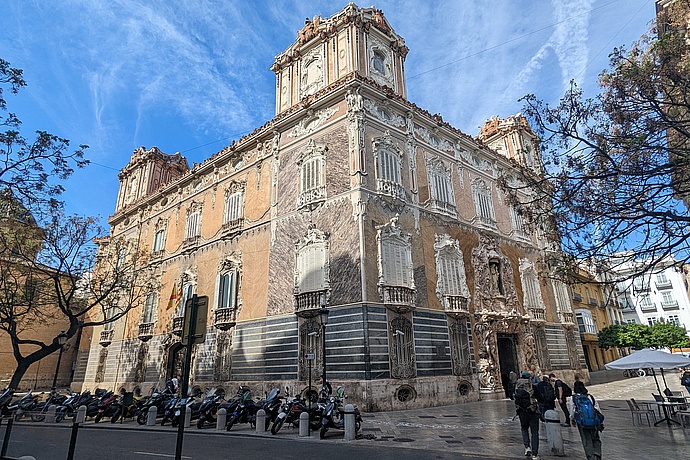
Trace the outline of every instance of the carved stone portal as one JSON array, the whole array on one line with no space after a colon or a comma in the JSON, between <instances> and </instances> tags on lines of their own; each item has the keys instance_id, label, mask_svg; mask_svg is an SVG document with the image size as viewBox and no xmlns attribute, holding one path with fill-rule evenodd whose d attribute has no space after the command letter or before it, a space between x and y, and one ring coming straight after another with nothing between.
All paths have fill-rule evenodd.
<instances>
[{"instance_id":1,"label":"carved stone portal","mask_svg":"<svg viewBox=\"0 0 690 460\"><path fill-rule=\"evenodd\" d=\"M502 254L495 239L490 236L480 233L479 238L479 246L472 251L472 263L475 273L475 313L503 313L513 316L521 315L521 309L514 284L512 267L508 257Z\"/></svg>"}]
</instances>

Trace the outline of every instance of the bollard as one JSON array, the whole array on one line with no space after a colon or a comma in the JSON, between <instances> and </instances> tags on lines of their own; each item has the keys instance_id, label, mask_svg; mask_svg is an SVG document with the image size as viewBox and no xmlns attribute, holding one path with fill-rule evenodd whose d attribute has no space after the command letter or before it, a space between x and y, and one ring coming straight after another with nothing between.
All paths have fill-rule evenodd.
<instances>
[{"instance_id":1,"label":"bollard","mask_svg":"<svg viewBox=\"0 0 690 460\"><path fill-rule=\"evenodd\" d=\"M304 437L309 436L309 428L310 416L307 411L300 412L299 425L299 436Z\"/></svg>"},{"instance_id":2,"label":"bollard","mask_svg":"<svg viewBox=\"0 0 690 460\"><path fill-rule=\"evenodd\" d=\"M186 408L185 406L184 421L184 427L188 429L191 425L191 415L192 410L188 405Z\"/></svg>"},{"instance_id":3,"label":"bollard","mask_svg":"<svg viewBox=\"0 0 690 460\"><path fill-rule=\"evenodd\" d=\"M355 424L355 415L354 406L351 404L346 404L344 410L344 428L345 430L344 439L348 441L354 440L356 435Z\"/></svg>"},{"instance_id":4,"label":"bollard","mask_svg":"<svg viewBox=\"0 0 690 460\"><path fill-rule=\"evenodd\" d=\"M547 444L547 446L552 455L561 456L565 456L559 414L554 410L547 410L544 415L545 421Z\"/></svg>"},{"instance_id":5,"label":"bollard","mask_svg":"<svg viewBox=\"0 0 690 460\"><path fill-rule=\"evenodd\" d=\"M36 460L36 458L32 456L28 456L22 456L17 458L16 460Z\"/></svg>"},{"instance_id":6,"label":"bollard","mask_svg":"<svg viewBox=\"0 0 690 460\"><path fill-rule=\"evenodd\" d=\"M157 414L157 408L156 406L152 406L148 408L147 421L146 425L149 426L155 426L156 422Z\"/></svg>"},{"instance_id":7,"label":"bollard","mask_svg":"<svg viewBox=\"0 0 690 460\"><path fill-rule=\"evenodd\" d=\"M73 460L75 450L78 431L80 423L84 422L86 415L87 408L84 404L78 408L76 415L73 420L71 436L68 449L67 460Z\"/></svg>"},{"instance_id":8,"label":"bollard","mask_svg":"<svg viewBox=\"0 0 690 460\"><path fill-rule=\"evenodd\" d=\"M265 430L266 414L264 410L263 409L259 409L256 414L256 432L259 433L263 433Z\"/></svg>"},{"instance_id":9,"label":"bollard","mask_svg":"<svg viewBox=\"0 0 690 460\"><path fill-rule=\"evenodd\" d=\"M221 431L225 430L225 427L227 419L227 410L224 408L220 408L217 413L217 423L216 430Z\"/></svg>"},{"instance_id":10,"label":"bollard","mask_svg":"<svg viewBox=\"0 0 690 460\"><path fill-rule=\"evenodd\" d=\"M44 421L47 423L55 423L56 421L56 410L57 406L52 404L47 408L46 415Z\"/></svg>"}]
</instances>

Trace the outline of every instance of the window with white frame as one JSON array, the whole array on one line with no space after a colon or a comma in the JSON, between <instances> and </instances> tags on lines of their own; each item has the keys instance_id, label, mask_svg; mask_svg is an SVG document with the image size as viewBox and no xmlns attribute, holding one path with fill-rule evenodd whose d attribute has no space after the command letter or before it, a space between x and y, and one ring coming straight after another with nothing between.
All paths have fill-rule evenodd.
<instances>
[{"instance_id":1,"label":"window with white frame","mask_svg":"<svg viewBox=\"0 0 690 460\"><path fill-rule=\"evenodd\" d=\"M533 263L527 259L520 259L520 263L519 267L521 280L523 289L523 303L528 312L532 316L540 316L536 319L546 320L543 312L545 305L543 301L538 275Z\"/></svg>"},{"instance_id":2,"label":"window with white frame","mask_svg":"<svg viewBox=\"0 0 690 460\"><path fill-rule=\"evenodd\" d=\"M681 325L678 315L669 315L667 318L667 322L673 324L680 327Z\"/></svg>"},{"instance_id":3,"label":"window with white frame","mask_svg":"<svg viewBox=\"0 0 690 460\"><path fill-rule=\"evenodd\" d=\"M374 138L373 143L373 149L375 157L375 171L377 192L383 194L402 199L405 195L402 185L402 172L403 152L397 145L389 134L385 135L386 136Z\"/></svg>"},{"instance_id":4,"label":"window with white frame","mask_svg":"<svg viewBox=\"0 0 690 460\"><path fill-rule=\"evenodd\" d=\"M446 168L443 162L437 159L432 159L427 161L428 182L430 187L432 202L432 208L450 215L456 216L454 195L451 177L452 177L451 168Z\"/></svg>"},{"instance_id":5,"label":"window with white frame","mask_svg":"<svg viewBox=\"0 0 690 460\"><path fill-rule=\"evenodd\" d=\"M649 295L643 295L639 297L639 303L640 307L642 310L646 310L655 309L655 307Z\"/></svg>"},{"instance_id":6,"label":"window with white frame","mask_svg":"<svg viewBox=\"0 0 690 460\"><path fill-rule=\"evenodd\" d=\"M219 274L217 308L236 308L237 290L239 275L238 270L233 268L225 271Z\"/></svg>"},{"instance_id":7,"label":"window with white frame","mask_svg":"<svg viewBox=\"0 0 690 460\"><path fill-rule=\"evenodd\" d=\"M325 174L325 163L326 155L328 150L327 146L317 146L313 140L309 140L308 144L300 154L297 160L297 164L300 170L300 192L297 205L300 207L311 205L324 201L326 197Z\"/></svg>"},{"instance_id":8,"label":"window with white frame","mask_svg":"<svg viewBox=\"0 0 690 460\"><path fill-rule=\"evenodd\" d=\"M116 315L117 307L110 307L105 310L104 315L104 319L109 322L104 324L104 325L103 329L107 331L108 330L112 330L114 326L114 321L111 321L114 316Z\"/></svg>"},{"instance_id":9,"label":"window with white frame","mask_svg":"<svg viewBox=\"0 0 690 460\"><path fill-rule=\"evenodd\" d=\"M164 250L165 246L165 229L158 229L155 233L154 237L153 252L156 253Z\"/></svg>"},{"instance_id":10,"label":"window with white frame","mask_svg":"<svg viewBox=\"0 0 690 460\"><path fill-rule=\"evenodd\" d=\"M436 235L436 242L434 245L436 256L436 269L438 278L437 281L436 292L446 311L463 312L469 313L468 307L470 295L466 280L465 270L462 252L459 247L458 241L449 237L449 235L445 234L443 235Z\"/></svg>"},{"instance_id":11,"label":"window with white frame","mask_svg":"<svg viewBox=\"0 0 690 460\"><path fill-rule=\"evenodd\" d=\"M555 294L556 305L559 312L572 312L571 304L570 304L567 285L563 282L559 280L553 280L553 286Z\"/></svg>"},{"instance_id":12,"label":"window with white frame","mask_svg":"<svg viewBox=\"0 0 690 460\"><path fill-rule=\"evenodd\" d=\"M224 215L223 223L234 227L241 226L241 223L244 216L244 201L245 203L244 194L245 196L243 184L233 184L226 192Z\"/></svg>"},{"instance_id":13,"label":"window with white frame","mask_svg":"<svg viewBox=\"0 0 690 460\"><path fill-rule=\"evenodd\" d=\"M141 322L145 324L150 323L154 323L156 319L156 315L158 306L158 301L159 297L157 293L150 293L146 298Z\"/></svg>"},{"instance_id":14,"label":"window with white frame","mask_svg":"<svg viewBox=\"0 0 690 460\"><path fill-rule=\"evenodd\" d=\"M295 277L294 291L296 295L296 311L311 310L320 308L322 302L326 302L329 289L329 249L328 234L319 230L312 225L308 230L303 239L296 244Z\"/></svg>"},{"instance_id":15,"label":"window with white frame","mask_svg":"<svg viewBox=\"0 0 690 460\"><path fill-rule=\"evenodd\" d=\"M201 211L196 211L190 213L187 218L185 236L185 240L194 239L200 235L201 215Z\"/></svg>"},{"instance_id":16,"label":"window with white frame","mask_svg":"<svg viewBox=\"0 0 690 460\"><path fill-rule=\"evenodd\" d=\"M483 179L478 179L473 182L472 190L473 188L473 197L475 205L476 213L480 223L493 227L496 225L496 221L491 191Z\"/></svg>"},{"instance_id":17,"label":"window with white frame","mask_svg":"<svg viewBox=\"0 0 690 460\"><path fill-rule=\"evenodd\" d=\"M510 208L511 223L516 235L522 237L527 237L527 233L526 228L524 216L514 207L512 205Z\"/></svg>"},{"instance_id":18,"label":"window with white frame","mask_svg":"<svg viewBox=\"0 0 690 460\"><path fill-rule=\"evenodd\" d=\"M656 279L658 284L665 284L669 283L669 281L665 273L663 272L656 274Z\"/></svg>"},{"instance_id":19,"label":"window with white frame","mask_svg":"<svg viewBox=\"0 0 690 460\"><path fill-rule=\"evenodd\" d=\"M575 312L580 332L585 333L593 334L597 334L598 330L594 321L592 314L589 310L583 309L576 309Z\"/></svg>"},{"instance_id":20,"label":"window with white frame","mask_svg":"<svg viewBox=\"0 0 690 460\"><path fill-rule=\"evenodd\" d=\"M648 317L647 320L649 326L651 326L658 323L659 321L660 320L656 317Z\"/></svg>"},{"instance_id":21,"label":"window with white frame","mask_svg":"<svg viewBox=\"0 0 690 460\"><path fill-rule=\"evenodd\" d=\"M397 224L398 220L396 216L389 223L377 227L377 241L379 249L378 267L379 271L379 292L385 304L393 304L411 306L416 302L416 293L414 284L411 248L411 236L403 232Z\"/></svg>"},{"instance_id":22,"label":"window with white frame","mask_svg":"<svg viewBox=\"0 0 690 460\"><path fill-rule=\"evenodd\" d=\"M671 291L663 291L661 292L662 296L662 299L663 305L668 306L676 304L676 302Z\"/></svg>"}]
</instances>

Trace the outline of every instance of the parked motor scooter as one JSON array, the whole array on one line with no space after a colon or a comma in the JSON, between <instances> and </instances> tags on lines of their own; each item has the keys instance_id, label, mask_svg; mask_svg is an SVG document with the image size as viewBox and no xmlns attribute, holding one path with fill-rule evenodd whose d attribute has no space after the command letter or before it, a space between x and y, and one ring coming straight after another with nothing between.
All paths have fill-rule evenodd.
<instances>
[{"instance_id":1,"label":"parked motor scooter","mask_svg":"<svg viewBox=\"0 0 690 460\"><path fill-rule=\"evenodd\" d=\"M281 410L282 400L279 395L280 391L278 388L274 388L266 397L265 401L263 403L260 407L264 410L265 414L265 424L264 431L268 431L271 425L276 419Z\"/></svg>"},{"instance_id":2,"label":"parked motor scooter","mask_svg":"<svg viewBox=\"0 0 690 460\"><path fill-rule=\"evenodd\" d=\"M175 395L174 384L169 380L166 384L165 390L161 391L154 389L150 397L142 405L136 419L139 425L146 425L147 423L148 415L150 407L155 406L157 407L157 417L163 417L163 409L166 405Z\"/></svg>"},{"instance_id":3,"label":"parked motor scooter","mask_svg":"<svg viewBox=\"0 0 690 460\"><path fill-rule=\"evenodd\" d=\"M255 427L256 419L256 413L260 406L253 402L253 393L246 387L240 387L243 392L239 398L238 403L234 411L228 415L226 426L226 430L229 431L235 423L249 423L251 427Z\"/></svg>"},{"instance_id":4,"label":"parked motor scooter","mask_svg":"<svg viewBox=\"0 0 690 460\"><path fill-rule=\"evenodd\" d=\"M48 409L51 405L58 406L62 405L68 397L67 395L57 393L55 390L51 390L46 400L38 403L31 415L32 421L36 422L40 422L45 420L46 414Z\"/></svg>"},{"instance_id":5,"label":"parked motor scooter","mask_svg":"<svg viewBox=\"0 0 690 460\"><path fill-rule=\"evenodd\" d=\"M32 390L28 390L30 391L20 398L20 399L9 405L8 410L14 413L15 421L20 421L24 416L28 412L34 411L37 408L39 396L33 394Z\"/></svg>"},{"instance_id":6,"label":"parked motor scooter","mask_svg":"<svg viewBox=\"0 0 690 460\"><path fill-rule=\"evenodd\" d=\"M74 393L66 399L64 403L56 408L56 422L61 422L66 417L74 417L79 407L83 405L87 407L86 416L89 417L94 417L98 412L98 407L99 399L105 394L105 390L97 389L94 397L89 390L87 390L81 393Z\"/></svg>"},{"instance_id":7,"label":"parked motor scooter","mask_svg":"<svg viewBox=\"0 0 690 460\"><path fill-rule=\"evenodd\" d=\"M344 430L345 417L344 414L343 402L347 397L342 386L339 386L336 390L336 394L330 397L329 401L324 409L321 424L320 435L320 439L323 439L329 428ZM355 433L361 429L362 418L359 410L355 406L354 410L355 414Z\"/></svg>"},{"instance_id":8,"label":"parked motor scooter","mask_svg":"<svg viewBox=\"0 0 690 460\"><path fill-rule=\"evenodd\" d=\"M197 423L197 428L202 429L207 422L211 424L216 423L217 412L224 398L225 394L223 390L215 388L211 388L199 407L199 417Z\"/></svg>"},{"instance_id":9,"label":"parked motor scooter","mask_svg":"<svg viewBox=\"0 0 690 460\"><path fill-rule=\"evenodd\" d=\"M190 414L190 420L196 420L199 416L199 408L201 404L201 400L197 399L202 395L200 390L185 398L180 398L175 407L174 413L171 419L171 426L175 427L184 422L181 419L181 409L184 404L185 407L185 412Z\"/></svg>"},{"instance_id":10,"label":"parked motor scooter","mask_svg":"<svg viewBox=\"0 0 690 460\"><path fill-rule=\"evenodd\" d=\"M321 427L322 409L315 402L310 409L307 402L298 396L292 399L285 402L281 407L281 411L277 416L271 427L271 432L275 436L285 423L298 427L300 420L300 416L302 412L306 412L310 414L309 421L311 430L317 430ZM286 391L286 397L288 396Z\"/></svg>"},{"instance_id":11,"label":"parked motor scooter","mask_svg":"<svg viewBox=\"0 0 690 460\"><path fill-rule=\"evenodd\" d=\"M119 397L112 391L108 391L99 401L98 406L98 412L94 418L94 422L97 423L104 417L111 417L117 412L118 408L117 401Z\"/></svg>"},{"instance_id":12,"label":"parked motor scooter","mask_svg":"<svg viewBox=\"0 0 690 460\"><path fill-rule=\"evenodd\" d=\"M7 408L10 406L14 393L14 390L10 388L6 388L0 396L0 415L7 416L11 415L11 411Z\"/></svg>"}]
</instances>

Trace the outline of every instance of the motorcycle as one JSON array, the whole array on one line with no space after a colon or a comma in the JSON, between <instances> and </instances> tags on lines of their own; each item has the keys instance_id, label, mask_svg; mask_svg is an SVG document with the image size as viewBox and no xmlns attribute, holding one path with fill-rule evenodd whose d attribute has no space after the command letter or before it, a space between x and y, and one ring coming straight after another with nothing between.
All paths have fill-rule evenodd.
<instances>
[{"instance_id":1,"label":"motorcycle","mask_svg":"<svg viewBox=\"0 0 690 460\"><path fill-rule=\"evenodd\" d=\"M265 401L263 403L260 407L264 410L265 414L265 424L264 431L268 431L271 425L276 419L281 410L282 401L279 395L280 391L278 388L274 388L266 397Z\"/></svg>"},{"instance_id":2,"label":"motorcycle","mask_svg":"<svg viewBox=\"0 0 690 460\"><path fill-rule=\"evenodd\" d=\"M39 402L31 415L32 421L36 422L40 422L45 420L47 411L51 405L58 406L63 405L68 396L63 394L58 394L55 390L51 390L47 399L43 402Z\"/></svg>"},{"instance_id":3,"label":"motorcycle","mask_svg":"<svg viewBox=\"0 0 690 460\"><path fill-rule=\"evenodd\" d=\"M149 408L155 406L157 407L157 417L162 417L164 408L175 395L174 386L171 381L168 381L164 390L162 391L154 390L150 397L143 403L136 419L139 425L146 425L147 423Z\"/></svg>"},{"instance_id":4,"label":"motorcycle","mask_svg":"<svg viewBox=\"0 0 690 460\"><path fill-rule=\"evenodd\" d=\"M98 423L104 416L111 417L118 411L117 401L118 397L116 394L109 390L100 400L98 404L98 413L95 415L94 422Z\"/></svg>"},{"instance_id":5,"label":"motorcycle","mask_svg":"<svg viewBox=\"0 0 690 460\"><path fill-rule=\"evenodd\" d=\"M145 404L149 397L142 398L139 393L133 394L130 397L132 402L128 404L125 403L126 393L123 393L118 400L116 404L116 409L111 419L111 423L115 423L122 418L130 418L137 417L140 413L144 404Z\"/></svg>"},{"instance_id":6,"label":"motorcycle","mask_svg":"<svg viewBox=\"0 0 690 460\"><path fill-rule=\"evenodd\" d=\"M275 436L285 423L298 427L300 420L300 416L302 412L310 413L309 422L311 430L317 430L321 427L322 409L318 404L313 404L310 410L306 401L297 396L290 400L285 402L281 407L281 411L277 416L271 427L271 432Z\"/></svg>"},{"instance_id":7,"label":"motorcycle","mask_svg":"<svg viewBox=\"0 0 690 460\"><path fill-rule=\"evenodd\" d=\"M173 415L171 419L171 427L177 427L179 423L182 423L181 416L181 409L184 404L186 413L191 413L190 420L196 420L199 416L199 408L202 402L197 399L201 396L201 392L199 391L192 395L191 395L186 398L180 398L175 406Z\"/></svg>"},{"instance_id":8,"label":"motorcycle","mask_svg":"<svg viewBox=\"0 0 690 460\"><path fill-rule=\"evenodd\" d=\"M20 421L24 416L27 412L31 412L37 409L38 403L39 395L34 395L30 389L29 392L18 400L8 406L7 410L14 412L15 421Z\"/></svg>"},{"instance_id":9,"label":"motorcycle","mask_svg":"<svg viewBox=\"0 0 690 460\"><path fill-rule=\"evenodd\" d=\"M320 439L323 439L329 428L344 430L344 423L345 418L343 404L344 401L347 397L344 392L344 388L340 385L336 391L336 395L330 397L329 401L324 409L321 424L320 435ZM357 432L361 429L362 418L359 410L355 406L355 432Z\"/></svg>"},{"instance_id":10,"label":"motorcycle","mask_svg":"<svg viewBox=\"0 0 690 460\"><path fill-rule=\"evenodd\" d=\"M256 413L260 406L254 403L253 399L253 395L247 387L240 387L240 391L244 392L239 396L235 410L227 417L226 430L229 431L235 423L249 423L251 427L255 427L256 419Z\"/></svg>"},{"instance_id":11,"label":"motorcycle","mask_svg":"<svg viewBox=\"0 0 690 460\"><path fill-rule=\"evenodd\" d=\"M214 388L209 391L199 407L199 417L197 423L197 428L201 429L207 422L211 424L216 423L217 412L225 396L224 391Z\"/></svg>"},{"instance_id":12,"label":"motorcycle","mask_svg":"<svg viewBox=\"0 0 690 460\"><path fill-rule=\"evenodd\" d=\"M105 390L97 389L94 396L87 390L81 393L74 393L64 401L64 403L56 408L56 422L59 423L67 417L74 417L76 414L79 407L83 405L87 407L86 416L89 417L95 417L98 413L98 406L100 398L105 394Z\"/></svg>"},{"instance_id":13,"label":"motorcycle","mask_svg":"<svg viewBox=\"0 0 690 460\"><path fill-rule=\"evenodd\" d=\"M7 416L11 415L11 411L7 408L10 406L14 393L14 389L6 388L0 396L0 415Z\"/></svg>"}]
</instances>

